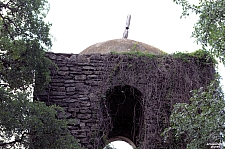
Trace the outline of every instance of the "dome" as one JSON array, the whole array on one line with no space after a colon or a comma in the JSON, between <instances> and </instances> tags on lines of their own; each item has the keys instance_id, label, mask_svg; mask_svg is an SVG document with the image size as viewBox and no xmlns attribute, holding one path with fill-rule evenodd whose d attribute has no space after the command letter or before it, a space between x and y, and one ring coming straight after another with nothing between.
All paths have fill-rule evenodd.
<instances>
[{"instance_id":1,"label":"dome","mask_svg":"<svg viewBox=\"0 0 225 149\"><path fill-rule=\"evenodd\" d=\"M115 40L111 40L103 42L98 43L91 46L82 51L80 54L88 54L99 53L104 54L112 52L125 52L138 51L146 53L159 54L160 54L163 52L157 48L154 47L143 43L132 40L126 39L113 39Z\"/></svg>"}]
</instances>

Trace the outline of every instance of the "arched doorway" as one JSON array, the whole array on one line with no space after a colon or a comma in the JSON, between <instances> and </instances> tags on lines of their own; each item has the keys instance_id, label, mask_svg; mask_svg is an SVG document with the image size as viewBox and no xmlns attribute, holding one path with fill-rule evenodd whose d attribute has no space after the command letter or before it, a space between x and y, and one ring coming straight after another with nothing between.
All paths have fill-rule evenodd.
<instances>
[{"instance_id":1,"label":"arched doorway","mask_svg":"<svg viewBox=\"0 0 225 149\"><path fill-rule=\"evenodd\" d=\"M108 143L104 149L135 149L136 147L134 143L129 139L125 137L121 136L116 136L118 137L111 138L109 141L109 145Z\"/></svg>"},{"instance_id":2,"label":"arched doorway","mask_svg":"<svg viewBox=\"0 0 225 149\"><path fill-rule=\"evenodd\" d=\"M129 140L133 143L133 146L137 145L137 139L139 135L140 131L140 126L142 126L143 118L143 111L141 101L142 103L141 97L142 95L140 91L133 87L128 85L123 85L125 86L118 86L111 88L107 91L106 97L107 109L109 114L111 118L112 126L113 126L111 131L109 132L108 136L109 140L115 138L113 139L117 138L118 140L117 136L121 136L120 137L119 141L122 138L128 138L124 141Z\"/></svg>"}]
</instances>

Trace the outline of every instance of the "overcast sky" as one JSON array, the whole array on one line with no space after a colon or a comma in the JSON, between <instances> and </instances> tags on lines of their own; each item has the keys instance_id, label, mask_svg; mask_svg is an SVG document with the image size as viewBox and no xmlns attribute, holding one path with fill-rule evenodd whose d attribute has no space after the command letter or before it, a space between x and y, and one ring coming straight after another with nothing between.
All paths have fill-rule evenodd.
<instances>
[{"instance_id":1,"label":"overcast sky","mask_svg":"<svg viewBox=\"0 0 225 149\"><path fill-rule=\"evenodd\" d=\"M187 51L191 52L201 48L193 41L196 39L190 38L194 23L197 21L197 17L193 15L185 19L180 19L182 8L174 3L173 0L66 0L62 1L58 0L49 0L50 6L50 10L46 20L53 24L50 31L56 40L53 43L52 52L61 53L72 53L77 54L86 48L96 43L114 39L121 39L125 28L127 15L131 14L131 20L128 39L139 41L156 47L167 53L172 53L178 51ZM190 0L193 2L197 2L197 0ZM121 149L126 149L125 147L121 147Z\"/></svg>"},{"instance_id":2,"label":"overcast sky","mask_svg":"<svg viewBox=\"0 0 225 149\"><path fill-rule=\"evenodd\" d=\"M49 0L51 7L47 19L52 24L51 33L55 38L56 40L53 45L52 50L53 52L74 53L78 53L90 46L96 43L114 39L122 38L125 27L127 15L131 14L131 20L128 39L130 39L145 43L156 47L166 52L171 53L177 51L193 51L199 48L193 41L195 40L190 38L194 23L198 19L194 16L184 19L180 19L181 11L182 11L181 7L172 2L172 0L113 0L84 0L80 1L68 0L61 1L57 0Z\"/></svg>"}]
</instances>

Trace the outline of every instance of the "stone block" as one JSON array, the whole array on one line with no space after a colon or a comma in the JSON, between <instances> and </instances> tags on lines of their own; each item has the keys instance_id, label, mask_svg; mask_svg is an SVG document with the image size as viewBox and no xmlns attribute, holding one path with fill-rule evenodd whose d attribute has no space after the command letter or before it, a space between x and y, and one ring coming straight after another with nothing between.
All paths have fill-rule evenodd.
<instances>
[{"instance_id":1,"label":"stone block","mask_svg":"<svg viewBox=\"0 0 225 149\"><path fill-rule=\"evenodd\" d=\"M67 83L63 86L68 87L72 87L76 86L76 83Z\"/></svg>"},{"instance_id":2,"label":"stone block","mask_svg":"<svg viewBox=\"0 0 225 149\"><path fill-rule=\"evenodd\" d=\"M58 71L57 74L61 76L68 75L70 73L67 71Z\"/></svg>"},{"instance_id":3,"label":"stone block","mask_svg":"<svg viewBox=\"0 0 225 149\"><path fill-rule=\"evenodd\" d=\"M65 71L69 70L69 68L65 66L61 67L59 67L60 72L61 71Z\"/></svg>"},{"instance_id":4,"label":"stone block","mask_svg":"<svg viewBox=\"0 0 225 149\"><path fill-rule=\"evenodd\" d=\"M64 101L68 103L73 103L79 101L76 99L68 99Z\"/></svg>"},{"instance_id":5,"label":"stone block","mask_svg":"<svg viewBox=\"0 0 225 149\"><path fill-rule=\"evenodd\" d=\"M81 108L80 113L90 113L91 115L92 112L93 111L89 109L87 110L82 109Z\"/></svg>"},{"instance_id":6,"label":"stone block","mask_svg":"<svg viewBox=\"0 0 225 149\"><path fill-rule=\"evenodd\" d=\"M54 96L65 96L66 94L67 93L60 91L62 92L56 91L51 91L50 94Z\"/></svg>"},{"instance_id":7,"label":"stone block","mask_svg":"<svg viewBox=\"0 0 225 149\"><path fill-rule=\"evenodd\" d=\"M76 82L72 79L68 79L70 80L65 80L64 83L69 84Z\"/></svg>"},{"instance_id":8,"label":"stone block","mask_svg":"<svg viewBox=\"0 0 225 149\"><path fill-rule=\"evenodd\" d=\"M51 78L51 83L62 83L66 80L65 79L53 78L52 80Z\"/></svg>"},{"instance_id":9,"label":"stone block","mask_svg":"<svg viewBox=\"0 0 225 149\"><path fill-rule=\"evenodd\" d=\"M93 87L94 86L98 86L103 83L101 81L87 80L86 79L85 84L89 85Z\"/></svg>"},{"instance_id":10,"label":"stone block","mask_svg":"<svg viewBox=\"0 0 225 149\"><path fill-rule=\"evenodd\" d=\"M84 108L89 108L91 104L89 101L80 101L80 105ZM87 98L88 100L88 97L84 97L82 98Z\"/></svg>"},{"instance_id":11,"label":"stone block","mask_svg":"<svg viewBox=\"0 0 225 149\"><path fill-rule=\"evenodd\" d=\"M78 100L88 100L90 98L86 97L79 97Z\"/></svg>"},{"instance_id":12,"label":"stone block","mask_svg":"<svg viewBox=\"0 0 225 149\"><path fill-rule=\"evenodd\" d=\"M97 75L87 75L87 79L96 79L100 76Z\"/></svg>"},{"instance_id":13,"label":"stone block","mask_svg":"<svg viewBox=\"0 0 225 149\"><path fill-rule=\"evenodd\" d=\"M73 87L67 87L66 90L68 92L75 92L75 89L77 88Z\"/></svg>"},{"instance_id":14,"label":"stone block","mask_svg":"<svg viewBox=\"0 0 225 149\"><path fill-rule=\"evenodd\" d=\"M76 62L77 60L77 56L79 55L72 55L72 57L71 55L69 59L68 57L68 61L71 62Z\"/></svg>"},{"instance_id":15,"label":"stone block","mask_svg":"<svg viewBox=\"0 0 225 149\"><path fill-rule=\"evenodd\" d=\"M92 66L85 66L84 65L83 70L96 70L96 68Z\"/></svg>"},{"instance_id":16,"label":"stone block","mask_svg":"<svg viewBox=\"0 0 225 149\"><path fill-rule=\"evenodd\" d=\"M79 108L68 108L68 112L78 112L79 110Z\"/></svg>"},{"instance_id":17,"label":"stone block","mask_svg":"<svg viewBox=\"0 0 225 149\"><path fill-rule=\"evenodd\" d=\"M77 80L86 80L86 75L78 75L74 76L74 79Z\"/></svg>"},{"instance_id":18,"label":"stone block","mask_svg":"<svg viewBox=\"0 0 225 149\"><path fill-rule=\"evenodd\" d=\"M58 99L62 100L66 98L66 96L64 95L59 96L61 95L57 96L58 95L51 95L51 98L53 101L60 100Z\"/></svg>"},{"instance_id":19,"label":"stone block","mask_svg":"<svg viewBox=\"0 0 225 149\"><path fill-rule=\"evenodd\" d=\"M95 72L88 70L84 71L82 71L82 74L89 75L93 74Z\"/></svg>"},{"instance_id":20,"label":"stone block","mask_svg":"<svg viewBox=\"0 0 225 149\"><path fill-rule=\"evenodd\" d=\"M71 130L72 135L73 134L78 138L83 138L87 136L87 134L86 136L87 130L86 129L82 129L80 130Z\"/></svg>"},{"instance_id":21,"label":"stone block","mask_svg":"<svg viewBox=\"0 0 225 149\"><path fill-rule=\"evenodd\" d=\"M91 60L87 57L83 55L78 55L77 57L77 61L78 65L80 63L84 64L82 63L89 63L90 61Z\"/></svg>"},{"instance_id":22,"label":"stone block","mask_svg":"<svg viewBox=\"0 0 225 149\"><path fill-rule=\"evenodd\" d=\"M78 75L85 74L81 72L83 71L70 71L71 76L72 75L76 74L74 75Z\"/></svg>"},{"instance_id":23,"label":"stone block","mask_svg":"<svg viewBox=\"0 0 225 149\"><path fill-rule=\"evenodd\" d=\"M86 120L84 119L90 119L91 118L91 114L77 114L77 118L82 119Z\"/></svg>"},{"instance_id":24,"label":"stone block","mask_svg":"<svg viewBox=\"0 0 225 149\"><path fill-rule=\"evenodd\" d=\"M64 83L53 83L55 82L51 83L51 86L55 86L60 87L64 86Z\"/></svg>"},{"instance_id":25,"label":"stone block","mask_svg":"<svg viewBox=\"0 0 225 149\"><path fill-rule=\"evenodd\" d=\"M71 66L73 67L69 67L69 70L75 71L79 69L78 68L77 66Z\"/></svg>"},{"instance_id":26,"label":"stone block","mask_svg":"<svg viewBox=\"0 0 225 149\"><path fill-rule=\"evenodd\" d=\"M55 87L57 88L53 88L53 90L61 92L65 92L65 87Z\"/></svg>"}]
</instances>

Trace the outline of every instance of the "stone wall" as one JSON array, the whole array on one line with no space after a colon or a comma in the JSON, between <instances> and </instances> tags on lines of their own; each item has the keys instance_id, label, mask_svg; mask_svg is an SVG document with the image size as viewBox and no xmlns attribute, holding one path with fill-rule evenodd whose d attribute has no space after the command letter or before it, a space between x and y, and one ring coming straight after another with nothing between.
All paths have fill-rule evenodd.
<instances>
[{"instance_id":1,"label":"stone wall","mask_svg":"<svg viewBox=\"0 0 225 149\"><path fill-rule=\"evenodd\" d=\"M72 122L68 126L75 138L77 138L81 146L91 149L96 148L102 148L110 137L120 134L121 136L125 132L116 133L112 133L113 129L112 118L110 120L110 113L107 108L110 101L107 101L108 96L106 92L114 87L127 86L136 89L140 94L140 103L142 111L141 118L138 118L140 126L136 132L135 136L127 135L130 140L138 147L143 148L167 148L168 144L163 144L163 139L160 135L164 128L168 126L169 116L171 112L173 105L178 102L188 102L191 95L190 90L196 89L202 86L208 85L214 76L214 70L213 65L195 57L187 57L188 61L184 61L179 58L174 58L171 56L157 56L152 58L127 55L109 54L102 55L100 54L84 55L52 53L47 53L47 56L56 64L58 68L51 68L51 81L45 91L41 93L35 93L38 100L46 102L48 104L57 104L65 109L68 120L72 119L76 119L76 123ZM131 127L136 126L136 124Z\"/></svg>"}]
</instances>

